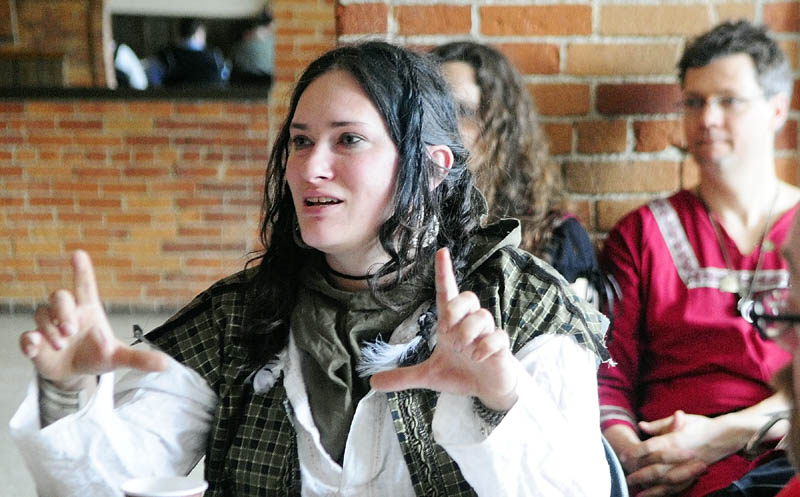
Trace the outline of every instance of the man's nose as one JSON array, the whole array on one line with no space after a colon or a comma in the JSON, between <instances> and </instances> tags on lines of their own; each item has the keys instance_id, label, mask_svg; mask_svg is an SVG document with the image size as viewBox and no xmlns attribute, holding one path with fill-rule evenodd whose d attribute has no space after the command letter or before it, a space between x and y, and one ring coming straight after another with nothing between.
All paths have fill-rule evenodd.
<instances>
[{"instance_id":1,"label":"man's nose","mask_svg":"<svg viewBox=\"0 0 800 497\"><path fill-rule=\"evenodd\" d=\"M704 106L700 109L699 117L703 124L707 126L718 125L723 124L725 116L725 111L717 100L712 98L705 99Z\"/></svg>"}]
</instances>

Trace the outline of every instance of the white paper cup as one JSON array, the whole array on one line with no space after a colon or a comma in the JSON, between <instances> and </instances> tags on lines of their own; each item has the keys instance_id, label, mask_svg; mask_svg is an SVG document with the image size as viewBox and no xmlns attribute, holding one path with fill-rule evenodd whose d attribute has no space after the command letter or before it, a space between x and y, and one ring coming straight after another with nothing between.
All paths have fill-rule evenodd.
<instances>
[{"instance_id":1,"label":"white paper cup","mask_svg":"<svg viewBox=\"0 0 800 497\"><path fill-rule=\"evenodd\" d=\"M132 479L127 481L120 487L125 497L201 497L208 486L207 481L193 479L186 477L148 477Z\"/></svg>"}]
</instances>

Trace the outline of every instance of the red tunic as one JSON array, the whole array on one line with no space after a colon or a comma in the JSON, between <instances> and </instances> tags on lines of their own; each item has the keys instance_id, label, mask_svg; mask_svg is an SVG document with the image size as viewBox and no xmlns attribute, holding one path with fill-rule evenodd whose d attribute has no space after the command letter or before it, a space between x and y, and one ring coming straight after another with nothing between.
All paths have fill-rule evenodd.
<instances>
[{"instance_id":1,"label":"red tunic","mask_svg":"<svg viewBox=\"0 0 800 497\"><path fill-rule=\"evenodd\" d=\"M713 416L752 406L774 393L769 384L774 373L789 361L790 355L773 343L761 339L754 327L742 318L736 308L739 295L719 290L720 280L730 274L704 204L690 191L680 191L668 199L657 200L634 211L621 220L606 240L601 264L616 277L621 289L622 300L609 337L609 350L617 366L602 365L599 372L599 389L603 430L616 423L625 423L635 427L636 420L653 420L669 416L679 409L689 413ZM796 207L777 218L767 235L761 267L753 283L753 293L788 286L788 272L779 250L790 229ZM749 463L735 454L711 466L687 495L700 496L725 486L746 472ZM734 241L720 228L730 262L745 294L752 280L759 253L758 247L750 254L741 254Z\"/></svg>"},{"instance_id":2,"label":"red tunic","mask_svg":"<svg viewBox=\"0 0 800 497\"><path fill-rule=\"evenodd\" d=\"M776 497L800 497L800 479L797 477L793 477L790 481L777 495Z\"/></svg>"}]
</instances>

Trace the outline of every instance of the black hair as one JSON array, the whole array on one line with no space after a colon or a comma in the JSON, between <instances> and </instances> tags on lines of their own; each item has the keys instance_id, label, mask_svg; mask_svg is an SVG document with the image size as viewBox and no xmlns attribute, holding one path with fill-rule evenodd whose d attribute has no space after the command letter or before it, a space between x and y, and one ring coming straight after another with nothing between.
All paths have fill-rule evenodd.
<instances>
[{"instance_id":1,"label":"black hair","mask_svg":"<svg viewBox=\"0 0 800 497\"><path fill-rule=\"evenodd\" d=\"M205 26L205 24L202 20L195 18L183 18L179 21L178 28L178 34L180 39L184 40L189 38L193 36L200 28Z\"/></svg>"},{"instance_id":2,"label":"black hair","mask_svg":"<svg viewBox=\"0 0 800 497\"><path fill-rule=\"evenodd\" d=\"M696 38L687 46L678 64L680 80L683 86L687 70L705 66L720 57L738 54L746 54L750 56L755 68L757 80L766 97L782 93L791 98L793 79L790 66L786 56L779 46L769 35L765 26L757 26L744 19L734 23L729 21L724 22Z\"/></svg>"},{"instance_id":3,"label":"black hair","mask_svg":"<svg viewBox=\"0 0 800 497\"><path fill-rule=\"evenodd\" d=\"M391 215L379 228L379 242L391 259L377 269L369 282L371 293L387 307L393 307L380 296L388 276L390 287L406 280L421 281L432 291L434 285L433 270L434 252L443 246L450 249L457 279L461 279L467 267L467 258L472 247L471 238L485 209L483 198L474 186L472 176L466 166L468 156L459 136L455 107L438 67L426 57L385 42L373 41L339 47L326 53L310 64L297 83L291 98L287 117L279 132L272 150L265 183L260 238L265 250L250 262L259 262L251 294L249 324L255 335L268 335L261 344L272 351L286 342L290 312L295 304L300 272L303 266L322 256L319 252L295 241L298 236L296 215L290 191L286 182L286 166L290 151L290 126L300 98L308 86L321 75L334 71L345 71L354 78L377 108L397 149L399 165L391 205ZM444 173L432 159L427 149L427 145L447 145L453 153L453 164L436 188L431 187Z\"/></svg>"}]
</instances>

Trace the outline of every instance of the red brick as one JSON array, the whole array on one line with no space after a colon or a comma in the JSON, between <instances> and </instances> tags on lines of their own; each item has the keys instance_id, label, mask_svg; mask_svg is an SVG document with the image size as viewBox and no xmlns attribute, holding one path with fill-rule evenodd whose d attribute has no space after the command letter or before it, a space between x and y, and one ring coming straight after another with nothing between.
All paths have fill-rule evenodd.
<instances>
[{"instance_id":1,"label":"red brick","mask_svg":"<svg viewBox=\"0 0 800 497\"><path fill-rule=\"evenodd\" d=\"M678 5L661 3L657 5L638 5L618 4L604 5L600 7L600 21L599 32L603 35L634 35L645 36L696 35L705 31L711 27L711 8L705 4Z\"/></svg>"},{"instance_id":2,"label":"red brick","mask_svg":"<svg viewBox=\"0 0 800 497\"><path fill-rule=\"evenodd\" d=\"M173 114L174 110L174 104L170 102L129 102L127 106L128 110L131 114L144 114L150 116L164 116Z\"/></svg>"},{"instance_id":3,"label":"red brick","mask_svg":"<svg viewBox=\"0 0 800 497\"><path fill-rule=\"evenodd\" d=\"M127 145L169 145L169 138L164 136L128 136L124 138Z\"/></svg>"},{"instance_id":4,"label":"red brick","mask_svg":"<svg viewBox=\"0 0 800 497\"><path fill-rule=\"evenodd\" d=\"M560 154L572 152L572 124L550 123L543 124L543 129L548 138L549 144L549 149L551 154Z\"/></svg>"},{"instance_id":5,"label":"red brick","mask_svg":"<svg viewBox=\"0 0 800 497\"><path fill-rule=\"evenodd\" d=\"M143 183L134 183L129 180L124 183L116 183L102 184L101 188L104 193L139 193L147 191L147 185Z\"/></svg>"},{"instance_id":6,"label":"red brick","mask_svg":"<svg viewBox=\"0 0 800 497\"><path fill-rule=\"evenodd\" d=\"M618 153L626 151L627 137L626 121L587 121L577 123L578 142L577 147L578 152L583 153Z\"/></svg>"},{"instance_id":7,"label":"red brick","mask_svg":"<svg viewBox=\"0 0 800 497\"><path fill-rule=\"evenodd\" d=\"M686 189L691 189L697 186L700 181L700 172L699 168L690 155L687 155L686 158L681 165L681 188Z\"/></svg>"},{"instance_id":8,"label":"red brick","mask_svg":"<svg viewBox=\"0 0 800 497\"><path fill-rule=\"evenodd\" d=\"M602 200L598 201L596 206L597 214L597 229L604 231L610 231L614 226L624 215L628 213L649 201L650 197L640 197L640 198L620 200Z\"/></svg>"},{"instance_id":9,"label":"red brick","mask_svg":"<svg viewBox=\"0 0 800 497\"><path fill-rule=\"evenodd\" d=\"M55 129L55 123L54 119L26 119L22 120L9 120L6 124L9 129L18 129L27 130L33 129L37 130L46 129Z\"/></svg>"},{"instance_id":10,"label":"red brick","mask_svg":"<svg viewBox=\"0 0 800 497\"><path fill-rule=\"evenodd\" d=\"M174 200L177 207L184 208L201 207L214 206L218 206L222 204L222 198L191 198L179 199L181 198Z\"/></svg>"},{"instance_id":11,"label":"red brick","mask_svg":"<svg viewBox=\"0 0 800 497\"><path fill-rule=\"evenodd\" d=\"M127 239L131 233L128 229L116 227L82 227L81 229L83 236L89 239L95 238L104 239Z\"/></svg>"},{"instance_id":12,"label":"red brick","mask_svg":"<svg viewBox=\"0 0 800 497\"><path fill-rule=\"evenodd\" d=\"M100 222L103 218L102 214L96 213L88 213L84 212L80 213L72 213L60 211L57 215L59 221L64 222L74 222L79 223L96 222Z\"/></svg>"},{"instance_id":13,"label":"red brick","mask_svg":"<svg viewBox=\"0 0 800 497\"><path fill-rule=\"evenodd\" d=\"M72 114L75 110L75 105L71 103L63 103L43 101L33 101L28 103L27 112L33 114L37 114L39 113L51 115L58 114Z\"/></svg>"},{"instance_id":14,"label":"red brick","mask_svg":"<svg viewBox=\"0 0 800 497\"><path fill-rule=\"evenodd\" d=\"M29 199L29 205L33 207L42 206L51 206L66 207L70 207L74 206L74 199L67 197L68 198L60 197L55 198L53 197L34 197Z\"/></svg>"},{"instance_id":15,"label":"red brick","mask_svg":"<svg viewBox=\"0 0 800 497\"><path fill-rule=\"evenodd\" d=\"M180 145L205 145L210 146L214 145L221 144L221 140L217 138L208 137L188 136L178 136L173 139L175 144Z\"/></svg>"},{"instance_id":16,"label":"red brick","mask_svg":"<svg viewBox=\"0 0 800 497\"><path fill-rule=\"evenodd\" d=\"M230 251L243 252L246 248L244 242L224 243L206 243L192 242L188 243L166 242L162 244L162 250L165 252L197 252L210 251L221 252Z\"/></svg>"},{"instance_id":17,"label":"red brick","mask_svg":"<svg viewBox=\"0 0 800 497\"><path fill-rule=\"evenodd\" d=\"M179 114L183 114L204 115L208 116L217 115L222 115L225 109L223 103L196 102L191 103L180 103L175 106L175 112Z\"/></svg>"},{"instance_id":18,"label":"red brick","mask_svg":"<svg viewBox=\"0 0 800 497\"><path fill-rule=\"evenodd\" d=\"M795 81L792 100L791 108L795 110L800 110L800 81Z\"/></svg>"},{"instance_id":19,"label":"red brick","mask_svg":"<svg viewBox=\"0 0 800 497\"><path fill-rule=\"evenodd\" d=\"M798 147L798 121L790 119L785 124L783 128L777 133L775 144L776 149L781 150L796 150Z\"/></svg>"},{"instance_id":20,"label":"red brick","mask_svg":"<svg viewBox=\"0 0 800 497\"><path fill-rule=\"evenodd\" d=\"M179 167L175 169L175 173L178 177L185 178L203 178L216 177L218 174L218 169L215 167Z\"/></svg>"},{"instance_id":21,"label":"red brick","mask_svg":"<svg viewBox=\"0 0 800 497\"><path fill-rule=\"evenodd\" d=\"M800 65L800 48L797 41L783 40L778 43L786 55L789 61L792 68L797 69Z\"/></svg>"},{"instance_id":22,"label":"red brick","mask_svg":"<svg viewBox=\"0 0 800 497\"><path fill-rule=\"evenodd\" d=\"M27 138L27 143L35 145L71 145L74 141L74 136L58 135L34 135Z\"/></svg>"},{"instance_id":23,"label":"red brick","mask_svg":"<svg viewBox=\"0 0 800 497\"><path fill-rule=\"evenodd\" d=\"M225 177L230 178L244 177L259 178L264 175L264 169L260 167L254 168L242 168L230 167L226 170Z\"/></svg>"},{"instance_id":24,"label":"red brick","mask_svg":"<svg viewBox=\"0 0 800 497\"><path fill-rule=\"evenodd\" d=\"M561 84L541 84L531 85L529 88L535 101L538 112L543 115L556 115L560 116L569 115L578 115L587 114L590 110L590 90L589 85L579 84L559 83Z\"/></svg>"},{"instance_id":25,"label":"red brick","mask_svg":"<svg viewBox=\"0 0 800 497\"><path fill-rule=\"evenodd\" d=\"M99 146L119 146L123 144L123 139L120 137L85 135L79 135L74 139L78 145Z\"/></svg>"},{"instance_id":26,"label":"red brick","mask_svg":"<svg viewBox=\"0 0 800 497\"><path fill-rule=\"evenodd\" d=\"M115 256L105 256L90 253L95 267L98 268L106 268L129 269L133 267L132 261L130 258Z\"/></svg>"},{"instance_id":27,"label":"red brick","mask_svg":"<svg viewBox=\"0 0 800 497\"><path fill-rule=\"evenodd\" d=\"M513 44L499 44L495 47L501 51L521 74L555 74L559 72L560 57L558 45L548 44L515 43Z\"/></svg>"},{"instance_id":28,"label":"red brick","mask_svg":"<svg viewBox=\"0 0 800 497\"><path fill-rule=\"evenodd\" d=\"M206 213L203 217L204 220L210 222L246 221L247 217L245 214L221 213Z\"/></svg>"},{"instance_id":29,"label":"red brick","mask_svg":"<svg viewBox=\"0 0 800 497\"><path fill-rule=\"evenodd\" d=\"M800 29L800 3L796 1L788 1L790 2L766 3L763 8L763 22L769 26L771 30L776 32L797 33Z\"/></svg>"},{"instance_id":30,"label":"red brick","mask_svg":"<svg viewBox=\"0 0 800 497\"><path fill-rule=\"evenodd\" d=\"M226 103L224 113L228 115L233 114L238 114L249 115L254 117L259 116L267 116L270 110L269 106L265 104L261 104L257 102L248 102L243 104L235 103ZM359 4L363 6L367 4Z\"/></svg>"},{"instance_id":31,"label":"red brick","mask_svg":"<svg viewBox=\"0 0 800 497\"><path fill-rule=\"evenodd\" d=\"M254 139L232 138L223 138L216 140L212 140L210 144L225 146L240 147L250 147L259 150L267 149L270 145L269 141L265 139Z\"/></svg>"},{"instance_id":32,"label":"red brick","mask_svg":"<svg viewBox=\"0 0 800 497\"><path fill-rule=\"evenodd\" d=\"M636 139L636 145L635 150L638 152L655 152L665 150L670 146L674 146L680 148L685 148L686 144L681 121L655 120L657 121L638 121L634 122L634 135Z\"/></svg>"},{"instance_id":33,"label":"red brick","mask_svg":"<svg viewBox=\"0 0 800 497\"><path fill-rule=\"evenodd\" d=\"M680 164L673 162L663 162L656 162L589 163L567 163L565 170L566 186L568 190L580 193L607 193L637 191L635 192L659 192L676 190L680 183Z\"/></svg>"},{"instance_id":34,"label":"red brick","mask_svg":"<svg viewBox=\"0 0 800 497\"><path fill-rule=\"evenodd\" d=\"M786 182L797 185L800 178L798 174L798 168L799 166L797 158L791 157L783 157L775 159L777 176Z\"/></svg>"},{"instance_id":35,"label":"red brick","mask_svg":"<svg viewBox=\"0 0 800 497\"><path fill-rule=\"evenodd\" d=\"M5 207L23 207L25 204L25 198L17 198L7 197L3 196L5 197L0 197L0 206Z\"/></svg>"},{"instance_id":36,"label":"red brick","mask_svg":"<svg viewBox=\"0 0 800 497\"><path fill-rule=\"evenodd\" d=\"M733 0L733 3L721 4L716 5L718 22L729 21L735 22L741 19L744 19L754 21L756 5L753 3L742 3L738 0Z\"/></svg>"},{"instance_id":37,"label":"red brick","mask_svg":"<svg viewBox=\"0 0 800 497\"><path fill-rule=\"evenodd\" d=\"M388 32L388 18L389 6L385 3L370 3L343 5L337 2L336 9L336 35L360 34L383 33Z\"/></svg>"},{"instance_id":38,"label":"red brick","mask_svg":"<svg viewBox=\"0 0 800 497\"><path fill-rule=\"evenodd\" d=\"M84 101L86 102L79 102L77 109L78 113L86 113L109 114L114 113L121 114L125 113L126 105L122 103L99 102Z\"/></svg>"},{"instance_id":39,"label":"red brick","mask_svg":"<svg viewBox=\"0 0 800 497\"><path fill-rule=\"evenodd\" d=\"M105 219L107 223L114 224L143 224L151 222L151 215L143 213L144 214L109 214L105 215Z\"/></svg>"},{"instance_id":40,"label":"red brick","mask_svg":"<svg viewBox=\"0 0 800 497\"><path fill-rule=\"evenodd\" d=\"M53 220L53 215L50 213L9 213L7 217L9 221L32 222L45 222ZM61 218L63 214L59 213L59 218Z\"/></svg>"},{"instance_id":41,"label":"red brick","mask_svg":"<svg viewBox=\"0 0 800 497\"><path fill-rule=\"evenodd\" d=\"M57 284L62 281L62 275L59 273L50 274L46 273L33 273L17 272L15 278L17 282L27 283L36 282L41 282Z\"/></svg>"},{"instance_id":42,"label":"red brick","mask_svg":"<svg viewBox=\"0 0 800 497\"><path fill-rule=\"evenodd\" d=\"M221 236L222 232L221 227L179 227L178 232L179 237L217 237Z\"/></svg>"},{"instance_id":43,"label":"red brick","mask_svg":"<svg viewBox=\"0 0 800 497\"><path fill-rule=\"evenodd\" d=\"M78 177L96 178L101 177L107 178L114 177L120 177L120 170L109 167L75 167L73 170L73 174Z\"/></svg>"},{"instance_id":44,"label":"red brick","mask_svg":"<svg viewBox=\"0 0 800 497\"><path fill-rule=\"evenodd\" d=\"M64 119L59 121L58 126L63 129L102 129L102 121L98 120L82 120L68 119Z\"/></svg>"},{"instance_id":45,"label":"red brick","mask_svg":"<svg viewBox=\"0 0 800 497\"><path fill-rule=\"evenodd\" d=\"M116 276L116 279L121 283L157 283L162 280L160 274L145 273L141 273L131 274L121 273Z\"/></svg>"},{"instance_id":46,"label":"red brick","mask_svg":"<svg viewBox=\"0 0 800 497\"><path fill-rule=\"evenodd\" d=\"M189 267L217 268L223 267L223 263L219 259L193 258L188 258L186 261L186 266Z\"/></svg>"},{"instance_id":47,"label":"red brick","mask_svg":"<svg viewBox=\"0 0 800 497\"><path fill-rule=\"evenodd\" d=\"M96 198L92 199L79 199L78 203L80 207L91 207L105 209L120 209L122 206L121 199L101 199Z\"/></svg>"},{"instance_id":48,"label":"red brick","mask_svg":"<svg viewBox=\"0 0 800 497\"><path fill-rule=\"evenodd\" d=\"M533 36L556 35L589 35L592 31L592 9L590 5L542 5L534 6L480 6L481 28L482 34L493 36Z\"/></svg>"},{"instance_id":49,"label":"red brick","mask_svg":"<svg viewBox=\"0 0 800 497\"><path fill-rule=\"evenodd\" d=\"M599 84L596 90L596 105L598 112L605 114L635 114L668 113L676 112L678 103L681 97L681 91L679 85L675 84Z\"/></svg>"},{"instance_id":50,"label":"red brick","mask_svg":"<svg viewBox=\"0 0 800 497\"><path fill-rule=\"evenodd\" d=\"M80 241L76 242L68 242L64 244L65 250L70 253L76 250L81 249L88 251L92 254L96 254L101 253L106 254L109 249L109 244L101 242L93 242Z\"/></svg>"},{"instance_id":51,"label":"red brick","mask_svg":"<svg viewBox=\"0 0 800 497\"><path fill-rule=\"evenodd\" d=\"M151 167L129 167L124 169L124 176L129 177L139 177L148 178L167 177L170 172L163 168Z\"/></svg>"},{"instance_id":52,"label":"red brick","mask_svg":"<svg viewBox=\"0 0 800 497\"><path fill-rule=\"evenodd\" d=\"M0 177L21 177L23 173L23 168L16 166L12 166L10 167L0 167Z\"/></svg>"},{"instance_id":53,"label":"red brick","mask_svg":"<svg viewBox=\"0 0 800 497\"><path fill-rule=\"evenodd\" d=\"M87 161L105 162L107 158L107 155L105 151L97 151L87 150L84 152L84 156Z\"/></svg>"},{"instance_id":54,"label":"red brick","mask_svg":"<svg viewBox=\"0 0 800 497\"><path fill-rule=\"evenodd\" d=\"M0 114L25 113L25 105L20 102L0 102Z\"/></svg>"},{"instance_id":55,"label":"red brick","mask_svg":"<svg viewBox=\"0 0 800 497\"><path fill-rule=\"evenodd\" d=\"M394 8L397 21L397 30L400 35L461 34L468 34L472 28L472 18L471 7L464 5L401 5Z\"/></svg>"},{"instance_id":56,"label":"red brick","mask_svg":"<svg viewBox=\"0 0 800 497\"><path fill-rule=\"evenodd\" d=\"M627 43L623 44L581 43L572 43L567 48L567 73L577 75L607 75L612 76L623 75L675 75L675 65L680 55L681 45L677 43L664 42L666 43Z\"/></svg>"}]
</instances>

